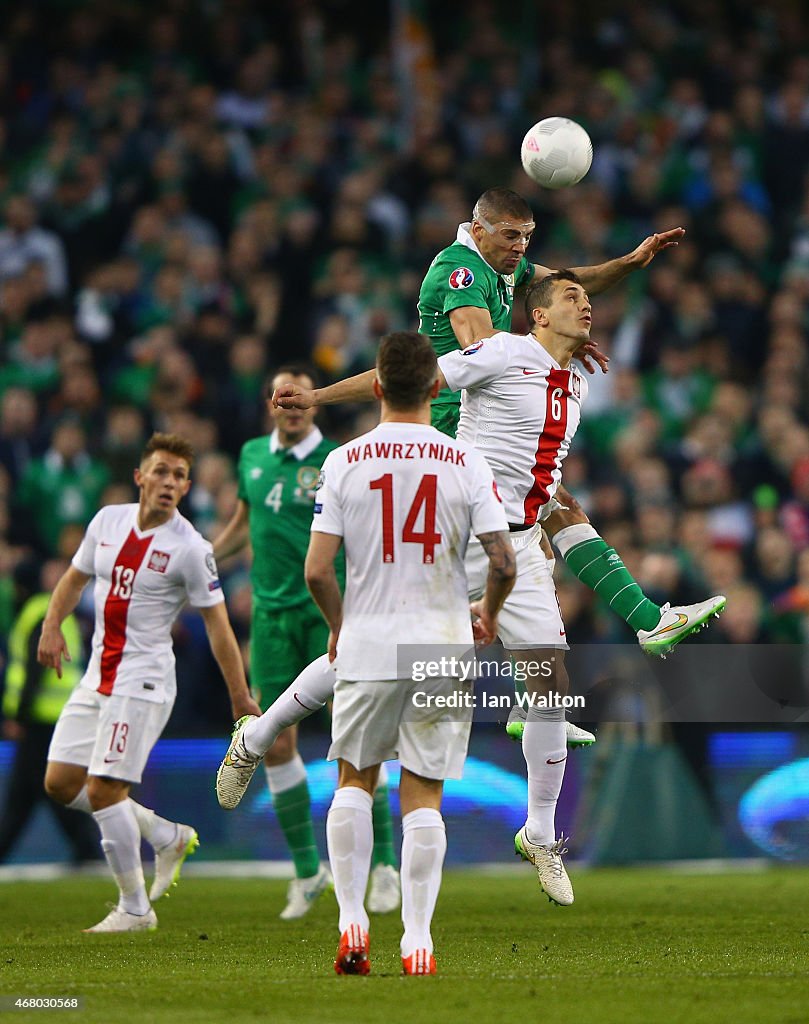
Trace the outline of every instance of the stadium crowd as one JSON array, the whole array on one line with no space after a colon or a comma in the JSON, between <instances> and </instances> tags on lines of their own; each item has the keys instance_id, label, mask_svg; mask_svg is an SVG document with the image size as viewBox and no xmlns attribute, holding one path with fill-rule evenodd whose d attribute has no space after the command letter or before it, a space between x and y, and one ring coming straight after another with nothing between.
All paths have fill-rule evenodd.
<instances>
[{"instance_id":1,"label":"stadium crowd","mask_svg":"<svg viewBox=\"0 0 809 1024\"><path fill-rule=\"evenodd\" d=\"M608 13L556 7L539 15L531 4L509 25L491 0L466 3L461 21L446 4L423 23L432 52L416 80L404 79L385 9L334 2L88 3L24 4L2 15L0 71L0 635L6 636L14 609L14 572L74 552L86 523L101 504L133 500L132 468L151 429L181 433L199 453L185 512L210 539L229 521L236 498L235 461L242 443L264 431L262 385L268 370L291 360L312 362L326 381L369 367L382 332L415 325L418 285L434 254L451 242L478 194L494 184L509 185L530 200L538 224L528 257L549 266L593 265L627 251L656 228L686 226L685 242L594 302L594 337L612 357L609 375L590 379L591 398L563 479L651 597L684 604L706 593L726 593L729 607L710 633L714 644L809 640L809 59L809 12L791 4L614 3ZM577 119L590 131L596 153L590 175L574 189L543 193L518 165L519 142L531 123L555 113ZM213 673L201 625L190 615L179 620L178 673L197 679L194 698L178 702L179 722L191 732L228 719L218 684L200 701L199 680ZM573 643L630 639L623 625L575 580L560 578L558 590ZM222 567L236 633L246 641L251 607L246 566L236 558ZM333 408L321 425L327 436L343 441L374 422L367 409Z\"/></svg>"}]
</instances>

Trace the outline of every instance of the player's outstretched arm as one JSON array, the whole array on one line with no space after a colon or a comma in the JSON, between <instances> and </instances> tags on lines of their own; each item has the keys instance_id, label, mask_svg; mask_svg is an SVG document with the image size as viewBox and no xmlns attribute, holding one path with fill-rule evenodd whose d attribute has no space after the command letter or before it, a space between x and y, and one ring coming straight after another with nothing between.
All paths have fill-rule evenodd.
<instances>
[{"instance_id":1,"label":"player's outstretched arm","mask_svg":"<svg viewBox=\"0 0 809 1024\"><path fill-rule=\"evenodd\" d=\"M246 546L249 538L249 507L245 501L239 499L233 516L213 542L213 552L216 559L225 559L238 552Z\"/></svg>"},{"instance_id":2,"label":"player's outstretched arm","mask_svg":"<svg viewBox=\"0 0 809 1024\"><path fill-rule=\"evenodd\" d=\"M58 582L52 594L43 624L37 652L38 662L43 666L55 669L60 679L62 674L62 657L66 661L71 661L67 644L61 630L61 625L65 618L76 608L84 588L91 577L80 571L71 564Z\"/></svg>"},{"instance_id":3,"label":"player's outstretched arm","mask_svg":"<svg viewBox=\"0 0 809 1024\"><path fill-rule=\"evenodd\" d=\"M240 649L229 620L225 602L198 609L203 618L211 649L222 674L228 689L234 721L247 714L260 716L263 712L250 693L246 678Z\"/></svg>"},{"instance_id":4,"label":"player's outstretched arm","mask_svg":"<svg viewBox=\"0 0 809 1024\"><path fill-rule=\"evenodd\" d=\"M471 605L470 609L476 620L473 625L473 632L477 643L484 645L492 643L497 636L497 617L516 580L516 557L511 544L508 532L503 531L482 534L478 537L489 559L489 567L485 592L482 600Z\"/></svg>"},{"instance_id":5,"label":"player's outstretched arm","mask_svg":"<svg viewBox=\"0 0 809 1024\"><path fill-rule=\"evenodd\" d=\"M308 389L293 383L280 385L273 393L272 402L274 407L306 409L316 406L374 400L373 383L377 372L373 369L319 389Z\"/></svg>"},{"instance_id":6,"label":"player's outstretched arm","mask_svg":"<svg viewBox=\"0 0 809 1024\"><path fill-rule=\"evenodd\" d=\"M342 623L342 597L335 570L335 558L342 543L342 538L337 535L313 531L310 536L310 541L304 567L304 576L307 587L329 626L329 660L334 661L336 654L336 645Z\"/></svg>"},{"instance_id":7,"label":"player's outstretched arm","mask_svg":"<svg viewBox=\"0 0 809 1024\"><path fill-rule=\"evenodd\" d=\"M601 293L619 282L634 271L646 267L659 252L678 245L686 230L680 226L672 229L650 235L633 251L621 257L596 266L572 268L580 279L583 286L591 296ZM545 268L536 267L534 272L543 272Z\"/></svg>"}]
</instances>

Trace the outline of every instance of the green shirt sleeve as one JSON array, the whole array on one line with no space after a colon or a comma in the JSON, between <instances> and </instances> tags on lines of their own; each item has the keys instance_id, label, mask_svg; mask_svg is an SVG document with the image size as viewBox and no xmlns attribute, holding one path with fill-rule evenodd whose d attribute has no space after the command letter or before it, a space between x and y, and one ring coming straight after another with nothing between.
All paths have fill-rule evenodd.
<instances>
[{"instance_id":1,"label":"green shirt sleeve","mask_svg":"<svg viewBox=\"0 0 809 1024\"><path fill-rule=\"evenodd\" d=\"M457 308L468 306L489 309L489 293L491 285L487 275L480 273L478 269L460 263L454 265L446 264L441 268L443 280L438 278L445 291L444 296L443 309L445 313Z\"/></svg>"},{"instance_id":2,"label":"green shirt sleeve","mask_svg":"<svg viewBox=\"0 0 809 1024\"><path fill-rule=\"evenodd\" d=\"M515 273L515 288L519 288L526 287L533 280L535 273L534 264L523 257Z\"/></svg>"}]
</instances>

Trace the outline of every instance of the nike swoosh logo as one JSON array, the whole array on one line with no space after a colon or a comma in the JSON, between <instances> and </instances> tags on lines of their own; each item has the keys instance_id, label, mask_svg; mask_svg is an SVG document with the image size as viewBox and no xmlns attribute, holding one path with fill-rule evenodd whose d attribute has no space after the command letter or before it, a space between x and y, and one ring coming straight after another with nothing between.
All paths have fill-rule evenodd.
<instances>
[{"instance_id":1,"label":"nike swoosh logo","mask_svg":"<svg viewBox=\"0 0 809 1024\"><path fill-rule=\"evenodd\" d=\"M546 759L546 763L549 765L553 765L561 763L566 760L567 755L566 756L557 760L550 759Z\"/></svg>"},{"instance_id":2,"label":"nike swoosh logo","mask_svg":"<svg viewBox=\"0 0 809 1024\"><path fill-rule=\"evenodd\" d=\"M651 634L649 638L650 638L669 632L678 628L687 623L688 617L682 613L678 613L678 621L660 629Z\"/></svg>"},{"instance_id":3,"label":"nike swoosh logo","mask_svg":"<svg viewBox=\"0 0 809 1024\"><path fill-rule=\"evenodd\" d=\"M566 635L564 630L560 630L559 633L560 637L564 637Z\"/></svg>"},{"instance_id":4,"label":"nike swoosh logo","mask_svg":"<svg viewBox=\"0 0 809 1024\"><path fill-rule=\"evenodd\" d=\"M120 762L120 758L113 758L111 759L107 757L105 757L103 763L108 764L112 764Z\"/></svg>"},{"instance_id":5,"label":"nike swoosh logo","mask_svg":"<svg viewBox=\"0 0 809 1024\"><path fill-rule=\"evenodd\" d=\"M542 371L533 371L523 368L522 372L523 372L524 375L535 375L541 372Z\"/></svg>"},{"instance_id":6,"label":"nike swoosh logo","mask_svg":"<svg viewBox=\"0 0 809 1024\"><path fill-rule=\"evenodd\" d=\"M104 547L115 546L111 543L101 541L100 543L99 541L99 546Z\"/></svg>"}]
</instances>

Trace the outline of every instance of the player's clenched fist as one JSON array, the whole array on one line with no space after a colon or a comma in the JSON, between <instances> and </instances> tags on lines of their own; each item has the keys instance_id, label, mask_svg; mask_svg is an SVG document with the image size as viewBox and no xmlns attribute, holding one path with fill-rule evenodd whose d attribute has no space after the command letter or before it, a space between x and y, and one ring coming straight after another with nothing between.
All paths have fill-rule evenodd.
<instances>
[{"instance_id":1,"label":"player's clenched fist","mask_svg":"<svg viewBox=\"0 0 809 1024\"><path fill-rule=\"evenodd\" d=\"M290 382L278 386L274 391L272 397L272 403L275 408L294 409L308 409L314 405L314 391L295 383Z\"/></svg>"}]
</instances>

